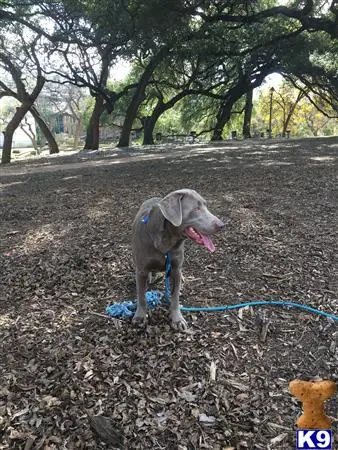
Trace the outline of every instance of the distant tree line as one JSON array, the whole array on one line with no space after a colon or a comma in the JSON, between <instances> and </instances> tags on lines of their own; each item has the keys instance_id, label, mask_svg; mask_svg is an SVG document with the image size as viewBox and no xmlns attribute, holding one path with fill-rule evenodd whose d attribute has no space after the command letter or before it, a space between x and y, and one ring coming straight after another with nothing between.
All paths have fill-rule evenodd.
<instances>
[{"instance_id":1,"label":"distant tree line","mask_svg":"<svg viewBox=\"0 0 338 450\"><path fill-rule=\"evenodd\" d=\"M328 119L338 117L338 3L334 0L295 0L282 7L274 0L188 0L102 0L98 2L89 2L85 0L37 1L0 0L0 67L5 75L0 78L0 98L7 96L17 99L18 105L4 131L2 163L10 163L13 135L28 111L32 113L48 144L51 153L58 153L58 146L38 106L38 100L47 84L61 87L68 85L85 88L92 98L91 112L87 122L85 149L98 150L100 139L100 122L118 117L120 132L118 146L129 146L132 130L137 126L142 134L144 144L153 144L156 127L161 117L180 105L181 113L198 123L198 134L208 133L212 140L219 140L236 113L244 116L242 133L246 138L252 136L253 90L261 85L267 76L273 73L282 74L292 86L300 91L300 97L292 109L304 98ZM132 71L124 82L111 83L109 70L121 60L131 61ZM280 133L285 134L290 122L293 111L284 103L283 129Z\"/></svg>"}]
</instances>

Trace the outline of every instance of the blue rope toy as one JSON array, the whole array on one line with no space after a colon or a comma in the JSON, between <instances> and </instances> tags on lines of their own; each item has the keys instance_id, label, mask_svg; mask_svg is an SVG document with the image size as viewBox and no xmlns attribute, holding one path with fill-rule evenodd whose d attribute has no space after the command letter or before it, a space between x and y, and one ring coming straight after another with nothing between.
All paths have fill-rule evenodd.
<instances>
[{"instance_id":1,"label":"blue rope toy","mask_svg":"<svg viewBox=\"0 0 338 450\"><path fill-rule=\"evenodd\" d=\"M291 307L300 309L327 317L335 321L338 321L338 316L301 304L289 301L273 301L255 301L223 306L209 307L180 307L180 310L186 312L213 312L226 311L251 306L282 306L289 309ZM162 304L162 300L165 299L167 304L170 303L170 284L171 262L171 256L169 251L165 255L165 288L164 292L160 291L147 291L145 296L148 307L151 310ZM133 317L136 310L137 304L135 300L133 301L127 301L111 305L106 308L106 314L111 317L116 318L126 318ZM141 219L144 224L148 223L149 218L148 214Z\"/></svg>"},{"instance_id":2,"label":"blue rope toy","mask_svg":"<svg viewBox=\"0 0 338 450\"><path fill-rule=\"evenodd\" d=\"M148 307L150 310L154 309L162 304L163 297L168 305L170 302L170 283L171 261L171 257L169 251L165 256L165 292L157 291L147 291L145 295L146 300ZM116 318L124 318L133 317L136 310L137 305L136 301L127 301L111 305L106 308L106 313L110 316Z\"/></svg>"}]
</instances>

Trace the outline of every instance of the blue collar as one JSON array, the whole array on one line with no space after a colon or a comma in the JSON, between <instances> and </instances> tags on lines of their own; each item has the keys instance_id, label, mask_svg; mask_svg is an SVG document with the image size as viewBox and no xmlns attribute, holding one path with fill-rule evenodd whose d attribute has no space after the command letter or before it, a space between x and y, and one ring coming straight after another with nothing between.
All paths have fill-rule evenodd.
<instances>
[{"instance_id":1,"label":"blue collar","mask_svg":"<svg viewBox=\"0 0 338 450\"><path fill-rule=\"evenodd\" d=\"M141 219L141 222L145 224L147 224L149 220L149 213L145 214Z\"/></svg>"}]
</instances>

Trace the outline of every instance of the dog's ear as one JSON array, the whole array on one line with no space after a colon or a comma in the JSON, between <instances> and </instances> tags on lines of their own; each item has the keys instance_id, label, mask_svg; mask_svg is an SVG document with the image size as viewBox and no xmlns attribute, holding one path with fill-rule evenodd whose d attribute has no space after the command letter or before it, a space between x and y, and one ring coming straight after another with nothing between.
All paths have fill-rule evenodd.
<instances>
[{"instance_id":1,"label":"dog's ear","mask_svg":"<svg viewBox=\"0 0 338 450\"><path fill-rule=\"evenodd\" d=\"M180 192L172 192L162 199L158 205L162 213L167 220L177 227L182 224L182 206L181 201L184 196L184 194Z\"/></svg>"}]
</instances>

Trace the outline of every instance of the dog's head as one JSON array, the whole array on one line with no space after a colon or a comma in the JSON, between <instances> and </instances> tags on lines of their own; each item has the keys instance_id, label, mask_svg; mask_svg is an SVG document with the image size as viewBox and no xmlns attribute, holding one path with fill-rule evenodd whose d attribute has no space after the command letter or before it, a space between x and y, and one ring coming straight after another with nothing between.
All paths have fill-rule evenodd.
<instances>
[{"instance_id":1,"label":"dog's head","mask_svg":"<svg viewBox=\"0 0 338 450\"><path fill-rule=\"evenodd\" d=\"M161 200L158 206L164 216L173 226L177 227L182 234L200 245L202 245L212 252L216 250L210 236L224 229L225 224L208 210L205 199L195 191L190 189L180 189L169 194Z\"/></svg>"}]
</instances>

